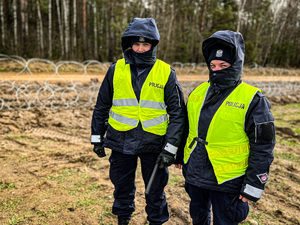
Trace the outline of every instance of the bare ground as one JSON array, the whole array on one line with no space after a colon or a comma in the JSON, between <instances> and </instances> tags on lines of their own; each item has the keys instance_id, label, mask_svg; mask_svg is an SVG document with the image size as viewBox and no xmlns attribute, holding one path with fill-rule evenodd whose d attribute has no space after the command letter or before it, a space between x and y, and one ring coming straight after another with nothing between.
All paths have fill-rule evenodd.
<instances>
[{"instance_id":1,"label":"bare ground","mask_svg":"<svg viewBox=\"0 0 300 225\"><path fill-rule=\"evenodd\" d=\"M107 154L106 158L99 158L93 153L90 143L90 124L93 108L86 108L61 110L33 109L25 111L11 110L0 110L0 224L116 224L117 218L111 212L111 207L113 200L113 186L109 179L109 164L108 160L110 149L106 150ZM300 180L299 173L300 142L299 131L300 111L299 96L269 98L273 104L272 111L276 120L277 143L275 149L275 159L271 167L270 178L265 191L261 200L256 203L250 203L251 213L243 224L300 224L299 184ZM189 198L184 189L184 181L180 170L171 167L169 183L166 190L171 218L165 225L186 224L191 224L191 220L188 212ZM136 183L137 187L136 198L136 209L130 224L147 224L145 209L144 188L140 170L138 168Z\"/></svg>"},{"instance_id":2,"label":"bare ground","mask_svg":"<svg viewBox=\"0 0 300 225\"><path fill-rule=\"evenodd\" d=\"M104 78L106 72L104 71L93 72L84 74L82 73L67 72L57 73L56 74L54 70L52 73L48 72L44 72L32 73L25 72L20 74L13 72L0 72L0 81L10 80L17 81L57 81L55 82L64 81L77 81L86 82L92 79L102 81ZM300 76L298 76L298 73L293 74L292 72L288 74L274 73L269 73L266 75L264 75L258 71L253 72L253 71L245 69L241 79L251 81L278 82L300 82ZM202 70L204 71L200 73L198 70L197 72L187 71L186 73L177 71L178 81L183 82L208 81L207 70Z\"/></svg>"}]
</instances>

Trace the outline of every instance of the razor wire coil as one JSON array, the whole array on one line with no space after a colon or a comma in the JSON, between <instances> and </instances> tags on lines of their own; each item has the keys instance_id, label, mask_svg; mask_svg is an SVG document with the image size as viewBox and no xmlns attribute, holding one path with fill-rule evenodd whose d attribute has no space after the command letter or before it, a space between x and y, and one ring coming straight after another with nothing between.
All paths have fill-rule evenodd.
<instances>
[{"instance_id":1,"label":"razor wire coil","mask_svg":"<svg viewBox=\"0 0 300 225\"><path fill-rule=\"evenodd\" d=\"M84 107L89 107L95 105L98 92L101 82L96 75L91 76L90 70L94 70L98 74L105 74L111 63L103 63L96 60L87 60L81 63L76 61L60 61L56 63L46 59L33 58L26 60L19 56L11 56L0 54L0 110L9 109L27 110L38 107L42 108L57 109L61 108L66 109L70 108L74 109ZM265 81L248 81L247 77L242 79L247 83L262 89L264 94L270 96L276 96L299 94L299 83L296 81L280 81L274 82L272 78L276 75L281 76L298 77L297 72L284 69L271 68L267 73L267 69L255 64L247 70L265 77ZM195 74L204 80L208 73L208 70L205 63L195 64L197 63L188 63L174 62L170 64L175 70L178 77L183 77ZM186 97L191 91L201 83L201 81L187 80L180 82ZM14 73L8 80L4 73L10 70L9 64L13 64L11 69ZM38 68L38 72L34 71L30 66L36 63L42 64ZM35 79L43 73L47 73L47 77L43 80ZM63 73L67 73L70 78L66 79ZM74 79L74 69L76 74L81 74ZM29 79L20 79L24 76ZM14 68L17 67L18 71Z\"/></svg>"}]
</instances>

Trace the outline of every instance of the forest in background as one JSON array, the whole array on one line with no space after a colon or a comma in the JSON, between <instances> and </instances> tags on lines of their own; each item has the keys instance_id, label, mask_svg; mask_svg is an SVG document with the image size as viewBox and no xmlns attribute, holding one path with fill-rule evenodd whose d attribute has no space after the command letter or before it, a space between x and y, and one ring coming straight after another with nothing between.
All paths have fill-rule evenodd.
<instances>
[{"instance_id":1,"label":"forest in background","mask_svg":"<svg viewBox=\"0 0 300 225\"><path fill-rule=\"evenodd\" d=\"M218 30L230 30L242 32L246 46L246 58L245 62L249 65L255 63L262 66L268 66L290 68L300 67L300 0L161 0L14 0L0 0L0 53L10 55L19 55L25 58L44 58L54 60L74 60L81 61L89 59L94 59L104 62L113 62L122 56L121 37L129 23L134 17L151 17L155 19L159 30L161 38L158 48L158 58L168 62L188 62L199 63L204 62L201 49L202 41Z\"/></svg>"}]
</instances>

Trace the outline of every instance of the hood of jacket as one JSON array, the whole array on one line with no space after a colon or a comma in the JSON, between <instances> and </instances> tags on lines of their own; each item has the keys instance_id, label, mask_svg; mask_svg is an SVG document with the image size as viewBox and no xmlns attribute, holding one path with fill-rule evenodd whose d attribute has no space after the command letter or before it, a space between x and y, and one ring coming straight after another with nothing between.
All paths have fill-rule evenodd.
<instances>
[{"instance_id":1,"label":"hood of jacket","mask_svg":"<svg viewBox=\"0 0 300 225\"><path fill-rule=\"evenodd\" d=\"M238 32L229 31L228 29L223 31L219 31L215 33L203 42L202 47L203 55L206 61L206 63L209 69L209 80L211 84L212 88L222 89L234 86L241 80L241 76L244 62L245 46L242 34ZM210 68L210 63L208 60L210 48L216 44L220 44L225 45L232 50L233 56L231 62L229 62L231 66L225 69L217 71L212 71Z\"/></svg>"},{"instance_id":2,"label":"hood of jacket","mask_svg":"<svg viewBox=\"0 0 300 225\"><path fill-rule=\"evenodd\" d=\"M126 63L137 65L142 67L152 65L156 62L156 51L157 45L160 39L159 32L155 20L152 18L134 18L130 23L122 36L122 47ZM135 53L132 49L128 49L131 45L130 38L134 36L149 38L152 42L152 46L150 50L146 52L142 53Z\"/></svg>"}]
</instances>

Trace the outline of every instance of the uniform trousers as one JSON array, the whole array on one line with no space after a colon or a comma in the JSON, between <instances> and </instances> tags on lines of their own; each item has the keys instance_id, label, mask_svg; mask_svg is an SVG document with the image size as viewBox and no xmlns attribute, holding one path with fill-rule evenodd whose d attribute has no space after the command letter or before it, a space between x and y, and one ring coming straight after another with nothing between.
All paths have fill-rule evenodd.
<instances>
[{"instance_id":1,"label":"uniform trousers","mask_svg":"<svg viewBox=\"0 0 300 225\"><path fill-rule=\"evenodd\" d=\"M110 165L110 178L115 188L114 193L114 201L112 209L112 213L118 216L118 220L126 220L131 218L131 214L135 211L135 202L134 202L136 187L135 180L138 158L140 158L142 175L145 187L146 187L148 183L156 162L156 160L159 154L151 153L143 153L136 155L130 155L121 153L113 150L109 159ZM147 214L147 219L151 225L157 225L166 222L169 218L168 204L166 200L166 195L163 188L167 185L169 174L168 167L164 169L158 169L156 176L151 189L148 195L145 194L146 204L145 210Z\"/></svg>"},{"instance_id":2,"label":"uniform trousers","mask_svg":"<svg viewBox=\"0 0 300 225\"><path fill-rule=\"evenodd\" d=\"M198 187L192 184L186 183L185 188L191 199L190 204L190 214L194 225L211 225L211 209L212 207L213 219L213 225L237 225L244 220L247 216L249 212L249 207L248 202L244 202L239 199L239 195L228 193L210 190Z\"/></svg>"}]
</instances>

